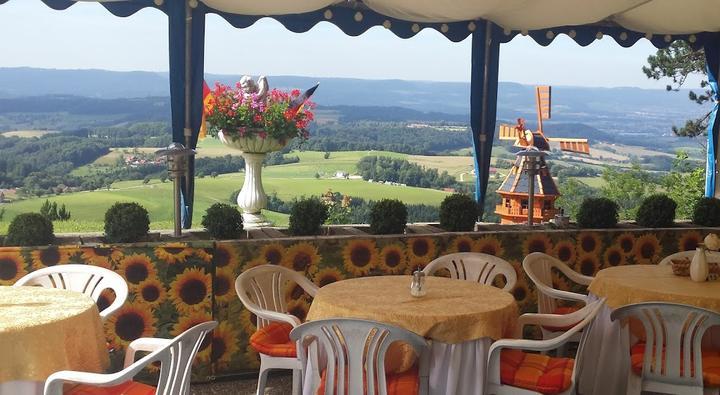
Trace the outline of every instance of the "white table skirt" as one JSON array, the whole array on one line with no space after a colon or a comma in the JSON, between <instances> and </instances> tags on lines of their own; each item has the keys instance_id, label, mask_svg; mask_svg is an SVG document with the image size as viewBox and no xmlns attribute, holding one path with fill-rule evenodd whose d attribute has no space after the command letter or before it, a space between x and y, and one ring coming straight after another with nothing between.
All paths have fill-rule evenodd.
<instances>
[{"instance_id":1,"label":"white table skirt","mask_svg":"<svg viewBox=\"0 0 720 395\"><path fill-rule=\"evenodd\" d=\"M43 395L44 386L45 382L29 381L12 381L0 383L0 395Z\"/></svg>"},{"instance_id":2,"label":"white table skirt","mask_svg":"<svg viewBox=\"0 0 720 395\"><path fill-rule=\"evenodd\" d=\"M629 330L621 326L619 322L612 322L610 318L612 309L605 304L600 310L588 334L583 350L584 356L579 375L579 393L585 395L596 394L600 395L611 394L625 394L628 386L628 375L631 363L629 349L631 341ZM703 339L703 346L720 347L720 328L710 328ZM718 394L718 389L705 389L705 394ZM598 299L595 295L589 294L590 302Z\"/></svg>"},{"instance_id":3,"label":"white table skirt","mask_svg":"<svg viewBox=\"0 0 720 395\"><path fill-rule=\"evenodd\" d=\"M462 395L484 395L486 365L490 346L493 342L489 337L456 344L449 344L432 341L430 349L429 388L429 395L445 395L449 394ZM309 366L306 370L303 391L303 395L314 395L311 376L313 369Z\"/></svg>"}]
</instances>

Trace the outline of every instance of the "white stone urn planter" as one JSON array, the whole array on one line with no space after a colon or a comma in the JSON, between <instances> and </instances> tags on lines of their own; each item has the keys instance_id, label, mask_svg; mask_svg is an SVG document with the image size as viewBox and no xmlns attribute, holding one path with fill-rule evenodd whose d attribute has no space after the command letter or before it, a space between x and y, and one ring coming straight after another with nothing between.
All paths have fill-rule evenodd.
<instances>
[{"instance_id":1,"label":"white stone urn planter","mask_svg":"<svg viewBox=\"0 0 720 395\"><path fill-rule=\"evenodd\" d=\"M237 204L242 209L244 227L248 229L271 225L262 214L261 210L267 207L267 198L263 187L261 174L263 161L267 153L281 150L288 142L269 137L263 139L257 136L243 137L226 136L220 131L217 136L223 144L234 149L240 150L245 162L245 176L243 186L237 198Z\"/></svg>"}]
</instances>

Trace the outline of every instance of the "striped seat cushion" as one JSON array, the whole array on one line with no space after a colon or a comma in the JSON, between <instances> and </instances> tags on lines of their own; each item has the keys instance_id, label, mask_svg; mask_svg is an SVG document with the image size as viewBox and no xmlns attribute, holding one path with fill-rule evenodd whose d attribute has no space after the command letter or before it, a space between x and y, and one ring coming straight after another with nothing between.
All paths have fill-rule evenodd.
<instances>
[{"instance_id":1,"label":"striped seat cushion","mask_svg":"<svg viewBox=\"0 0 720 395\"><path fill-rule=\"evenodd\" d=\"M402 373L386 373L386 386L388 395L406 395L417 394L419 391L419 377L417 364ZM326 386L326 370L323 370L321 376L321 381L316 393L318 395L324 395ZM346 371L345 380L346 386L345 391L345 395L348 394L348 381L347 369ZM367 388L364 382L364 393L367 393ZM375 389L375 393L378 393L376 384Z\"/></svg>"},{"instance_id":2,"label":"striped seat cushion","mask_svg":"<svg viewBox=\"0 0 720 395\"><path fill-rule=\"evenodd\" d=\"M709 387L720 387L720 349L702 349L702 362L704 386ZM642 373L645 346L645 342L640 342L631 347L631 366L634 373L638 375ZM683 365L681 359L681 371ZM665 349L663 347L663 354L665 353Z\"/></svg>"},{"instance_id":3,"label":"striped seat cushion","mask_svg":"<svg viewBox=\"0 0 720 395\"><path fill-rule=\"evenodd\" d=\"M501 380L502 384L547 394L557 394L566 390L571 386L573 373L574 359L568 358L555 358L544 355L525 352L521 350L505 349L501 351Z\"/></svg>"},{"instance_id":4,"label":"striped seat cushion","mask_svg":"<svg viewBox=\"0 0 720 395\"><path fill-rule=\"evenodd\" d=\"M297 357L296 346L294 342L290 340L289 334L293 328L289 323L273 322L268 325L258 330L250 336L250 345L259 353L271 356L280 357Z\"/></svg>"},{"instance_id":5,"label":"striped seat cushion","mask_svg":"<svg viewBox=\"0 0 720 395\"><path fill-rule=\"evenodd\" d=\"M567 307L558 307L554 310L552 314L563 315L570 314L579 310L579 307L569 306ZM543 328L549 331L554 332L563 332L568 330L575 326L578 323L574 323L567 326L560 327L548 326L543 326Z\"/></svg>"},{"instance_id":6,"label":"striped seat cushion","mask_svg":"<svg viewBox=\"0 0 720 395\"><path fill-rule=\"evenodd\" d=\"M82 384L73 387L67 391L64 392L64 395L156 395L156 388L145 384L133 381L129 381L119 385L108 387L102 387Z\"/></svg>"}]
</instances>

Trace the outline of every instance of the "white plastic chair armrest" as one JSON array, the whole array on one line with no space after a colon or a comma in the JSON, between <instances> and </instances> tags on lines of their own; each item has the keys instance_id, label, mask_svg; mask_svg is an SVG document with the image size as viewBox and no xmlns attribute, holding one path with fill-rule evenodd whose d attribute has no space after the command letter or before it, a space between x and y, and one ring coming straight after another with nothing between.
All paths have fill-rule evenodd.
<instances>
[{"instance_id":1,"label":"white plastic chair armrest","mask_svg":"<svg viewBox=\"0 0 720 395\"><path fill-rule=\"evenodd\" d=\"M521 315L518 319L516 338L521 339L524 327L528 325L533 325L555 327L564 327L579 323L584 317L583 313L574 312L569 314L548 314L528 313Z\"/></svg>"},{"instance_id":2,"label":"white plastic chair armrest","mask_svg":"<svg viewBox=\"0 0 720 395\"><path fill-rule=\"evenodd\" d=\"M44 395L63 395L63 388L65 383L73 383L103 386L110 386L117 385L132 379L144 366L140 365L129 369L124 369L120 372L109 374L103 374L73 371L62 371L56 372L49 376L45 382Z\"/></svg>"},{"instance_id":3,"label":"white plastic chair armrest","mask_svg":"<svg viewBox=\"0 0 720 395\"><path fill-rule=\"evenodd\" d=\"M138 338L130 343L126 351L124 362L124 369L131 365L135 362L135 355L137 351L148 352L152 352L164 347L172 341L172 339L150 338Z\"/></svg>"},{"instance_id":4,"label":"white plastic chair armrest","mask_svg":"<svg viewBox=\"0 0 720 395\"><path fill-rule=\"evenodd\" d=\"M318 290L318 286L305 277L301 277L293 278L293 282L294 281L303 288L304 291L313 298L315 297Z\"/></svg>"},{"instance_id":5,"label":"white plastic chair armrest","mask_svg":"<svg viewBox=\"0 0 720 395\"><path fill-rule=\"evenodd\" d=\"M563 274L565 274L569 279L578 284L583 285L590 285L590 284L594 279L595 278L591 276L587 276L569 269L567 272L563 270Z\"/></svg>"},{"instance_id":6,"label":"white plastic chair armrest","mask_svg":"<svg viewBox=\"0 0 720 395\"><path fill-rule=\"evenodd\" d=\"M560 290L548 287L542 284L536 286L540 292L554 298L558 299L575 301L582 302L587 304L588 300L588 296L578 293Z\"/></svg>"},{"instance_id":7,"label":"white plastic chair armrest","mask_svg":"<svg viewBox=\"0 0 720 395\"><path fill-rule=\"evenodd\" d=\"M258 317L271 321L283 322L291 324L293 328L298 326L303 323L296 317L290 314L282 313L264 309L261 309L254 306L245 306Z\"/></svg>"}]
</instances>

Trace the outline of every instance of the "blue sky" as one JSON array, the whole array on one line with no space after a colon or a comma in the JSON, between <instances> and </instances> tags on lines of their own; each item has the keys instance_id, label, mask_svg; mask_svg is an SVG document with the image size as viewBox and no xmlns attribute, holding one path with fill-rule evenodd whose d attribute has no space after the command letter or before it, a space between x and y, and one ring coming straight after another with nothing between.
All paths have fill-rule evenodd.
<instances>
[{"instance_id":1,"label":"blue sky","mask_svg":"<svg viewBox=\"0 0 720 395\"><path fill-rule=\"evenodd\" d=\"M274 20L263 20L248 29L236 29L217 16L211 15L207 18L206 37L206 73L241 74L294 75L383 79L391 78L415 80L469 81L470 40L455 44L434 31L426 30L411 39L402 40L381 27L374 28L359 37L348 37L331 24L321 23L309 32L301 34L290 33ZM93 68L125 71L132 70L167 71L167 29L165 16L157 10L144 10L128 18L116 18L97 4L80 3L64 11L53 11L37 0L11 0L0 7L0 67ZM519 37L501 47L500 80L536 84L613 87L626 86L664 89L665 82L649 81L640 70L647 57L656 51L645 39L630 48L623 48L607 37L583 48L564 36L559 36L550 47L541 47L528 38ZM686 86L697 87L695 78Z\"/></svg>"}]
</instances>

